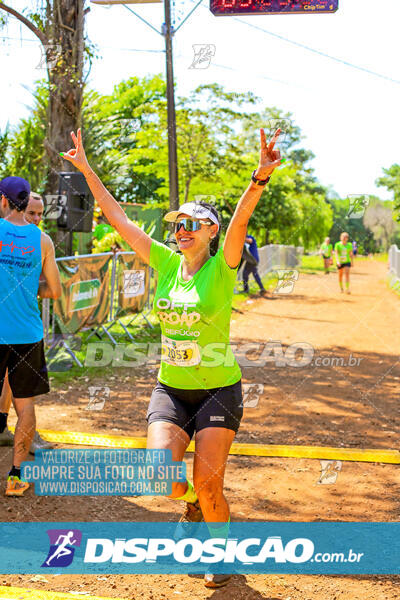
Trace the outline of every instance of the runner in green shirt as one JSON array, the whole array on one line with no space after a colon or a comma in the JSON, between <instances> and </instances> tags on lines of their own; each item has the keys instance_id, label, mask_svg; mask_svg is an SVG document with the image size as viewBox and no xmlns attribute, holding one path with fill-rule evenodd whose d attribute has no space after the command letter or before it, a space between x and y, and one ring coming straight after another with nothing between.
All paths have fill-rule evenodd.
<instances>
[{"instance_id":1,"label":"runner in green shirt","mask_svg":"<svg viewBox=\"0 0 400 600\"><path fill-rule=\"evenodd\" d=\"M332 257L333 247L331 243L330 242L330 238L326 236L324 243L321 245L320 250L320 254L323 258L325 273L325 274L329 274L329 267L332 263Z\"/></svg>"},{"instance_id":2,"label":"runner in green shirt","mask_svg":"<svg viewBox=\"0 0 400 600\"><path fill-rule=\"evenodd\" d=\"M343 232L340 237L340 241L335 244L335 248L336 262L338 270L339 284L341 293L343 293L343 272L345 276L345 281L346 293L350 294L349 284L350 286L350 267L353 266L353 256L352 245L349 241L349 236L347 232Z\"/></svg>"},{"instance_id":3,"label":"runner in green shirt","mask_svg":"<svg viewBox=\"0 0 400 600\"><path fill-rule=\"evenodd\" d=\"M218 250L220 222L216 209L209 204L189 202L167 214L166 219L175 223L175 236L182 256L153 240L127 217L123 210L103 185L88 163L85 154L80 130L71 136L75 147L62 155L83 173L96 200L108 220L141 258L158 271L158 283L154 303L162 327L162 355L158 381L153 391L148 410L147 448L171 449L173 460L182 460L192 436L195 435L194 486L189 482L174 482L171 497L184 500L187 504L180 527L205 519L212 537L227 537L230 518L229 506L223 492L224 473L229 451L242 417L241 373L229 345L229 327L234 284L241 257L249 220L274 169L281 164L280 151L273 149L280 133L278 128L270 142L266 141L264 130L260 129L260 157L258 167L253 173L249 185L239 201L225 236L223 247ZM220 587L228 582L230 575L205 574L206 587Z\"/></svg>"}]
</instances>

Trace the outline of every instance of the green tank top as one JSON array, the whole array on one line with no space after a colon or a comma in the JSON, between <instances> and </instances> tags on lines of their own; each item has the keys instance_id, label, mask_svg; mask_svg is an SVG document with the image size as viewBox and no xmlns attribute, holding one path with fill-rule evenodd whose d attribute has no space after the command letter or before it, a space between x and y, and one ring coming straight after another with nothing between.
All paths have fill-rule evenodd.
<instances>
[{"instance_id":1,"label":"green tank top","mask_svg":"<svg viewBox=\"0 0 400 600\"><path fill-rule=\"evenodd\" d=\"M340 241L335 244L335 253L336 251L339 258L339 262L342 264L351 262L351 258L350 254L352 251L352 245L349 241L347 244L344 244Z\"/></svg>"},{"instance_id":2,"label":"green tank top","mask_svg":"<svg viewBox=\"0 0 400 600\"><path fill-rule=\"evenodd\" d=\"M204 264L189 281L182 280L182 269L183 257L162 244L153 240L150 253L150 266L158 271L158 282L153 307L160 321L162 334L161 345L161 363L158 375L159 381L172 387L183 389L210 389L232 385L241 379L241 372L229 343L230 323L233 293L238 269L232 269L227 265L222 248Z\"/></svg>"},{"instance_id":3,"label":"green tank top","mask_svg":"<svg viewBox=\"0 0 400 600\"><path fill-rule=\"evenodd\" d=\"M333 247L332 244L328 244L324 243L321 245L321 249L323 256L329 257L331 256Z\"/></svg>"}]
</instances>

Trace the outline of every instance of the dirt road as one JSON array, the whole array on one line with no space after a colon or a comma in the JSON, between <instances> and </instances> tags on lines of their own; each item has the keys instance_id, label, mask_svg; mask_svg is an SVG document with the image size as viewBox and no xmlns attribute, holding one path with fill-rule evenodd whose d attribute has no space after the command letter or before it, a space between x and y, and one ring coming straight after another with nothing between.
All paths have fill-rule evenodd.
<instances>
[{"instance_id":1,"label":"dirt road","mask_svg":"<svg viewBox=\"0 0 400 600\"><path fill-rule=\"evenodd\" d=\"M272 300L253 297L232 316L232 341L243 349L243 344L253 344L247 356L249 363L262 352L253 345L270 340L275 350L264 366L247 366L242 369L244 382L255 384L259 397L252 396L236 440L242 442L368 448L397 448L399 436L400 331L400 299L386 287L386 265L372 260L357 261L352 277L352 295L339 295L335 275L301 275L292 293ZM395 465L344 462L335 484L317 485L321 470L320 460L231 456L226 473L226 494L231 504L232 521L398 521L400 516L399 495L399 467ZM181 576L46 576L46 582L32 581L32 576L5 576L0 576L0 584L58 591L75 591L107 596L148 600L171 599L332 600L391 600L400 597L400 577L372 576L342 577L264 575L254 576L235 576L229 586L215 592L205 589L200 578ZM83 375L67 388L54 390L37 406L39 428L131 435L145 435L145 411L155 377L154 368L135 372L131 369L104 370L90 385L109 385L112 397L101 412L84 411L88 401L88 384ZM0 507L1 521L149 521L178 520L181 504L161 497L117 498L88 498L36 497L31 489L23 499L4 499ZM295 367L293 361L301 355L293 353L293 344L306 347L311 363ZM0 448L1 474L3 481L11 458L10 449ZM193 456L188 453L189 474Z\"/></svg>"}]
</instances>

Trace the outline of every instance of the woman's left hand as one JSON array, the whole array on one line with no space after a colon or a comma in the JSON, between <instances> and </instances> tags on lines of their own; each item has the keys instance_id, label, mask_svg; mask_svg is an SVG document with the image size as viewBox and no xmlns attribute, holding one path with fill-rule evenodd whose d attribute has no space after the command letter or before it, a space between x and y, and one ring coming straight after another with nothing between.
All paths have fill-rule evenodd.
<instances>
[{"instance_id":1,"label":"woman's left hand","mask_svg":"<svg viewBox=\"0 0 400 600\"><path fill-rule=\"evenodd\" d=\"M255 176L258 179L263 180L270 176L276 167L278 167L281 163L280 149L275 150L274 147L278 139L281 132L279 128L275 131L274 135L270 142L267 142L264 129L260 128L260 156L258 168L256 169Z\"/></svg>"}]
</instances>

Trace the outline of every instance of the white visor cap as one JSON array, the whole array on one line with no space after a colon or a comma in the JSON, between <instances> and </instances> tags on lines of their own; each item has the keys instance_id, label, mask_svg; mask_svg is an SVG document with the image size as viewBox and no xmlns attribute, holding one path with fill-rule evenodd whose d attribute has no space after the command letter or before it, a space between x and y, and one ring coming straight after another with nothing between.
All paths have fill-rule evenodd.
<instances>
[{"instance_id":1,"label":"white visor cap","mask_svg":"<svg viewBox=\"0 0 400 600\"><path fill-rule=\"evenodd\" d=\"M195 202L189 202L180 206L178 210L168 212L163 219L169 222L175 222L178 216L182 214L186 214L196 219L207 219L211 220L215 224L220 225L217 217L213 214L211 210Z\"/></svg>"}]
</instances>

